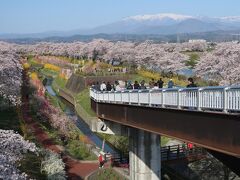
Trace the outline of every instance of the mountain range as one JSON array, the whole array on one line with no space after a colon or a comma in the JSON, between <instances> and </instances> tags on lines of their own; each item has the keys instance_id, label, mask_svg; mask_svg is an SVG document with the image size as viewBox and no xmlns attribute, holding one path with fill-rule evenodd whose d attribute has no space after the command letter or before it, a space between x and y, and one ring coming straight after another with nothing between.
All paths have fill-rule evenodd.
<instances>
[{"instance_id":1,"label":"mountain range","mask_svg":"<svg viewBox=\"0 0 240 180\"><path fill-rule=\"evenodd\" d=\"M88 35L105 34L109 35L114 34L149 35L162 35L164 36L169 35L180 34L189 33L187 34L196 33L215 32L222 31L226 32L227 31L236 31L240 30L240 16L218 17L211 17L193 16L165 13L167 14L141 15L133 16L125 18L119 21L97 27L90 29L83 29L68 31L55 31L39 33L27 34L0 34L0 39L8 39L31 38L36 38L59 37L65 37L77 35Z\"/></svg>"}]
</instances>

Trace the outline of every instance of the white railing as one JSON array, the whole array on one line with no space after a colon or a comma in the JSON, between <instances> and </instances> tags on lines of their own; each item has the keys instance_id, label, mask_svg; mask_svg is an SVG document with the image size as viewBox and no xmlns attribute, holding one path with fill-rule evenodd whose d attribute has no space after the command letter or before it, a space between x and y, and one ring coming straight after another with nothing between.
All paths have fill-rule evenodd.
<instances>
[{"instance_id":1,"label":"white railing","mask_svg":"<svg viewBox=\"0 0 240 180\"><path fill-rule=\"evenodd\" d=\"M145 106L151 106L169 108L173 108L193 110L203 111L205 110L218 111L222 111L226 113L236 112L240 113L240 87L202 87L198 88L176 88L148 90L131 90L103 92L90 89L90 94L91 98L98 102L115 103L129 104Z\"/></svg>"}]
</instances>

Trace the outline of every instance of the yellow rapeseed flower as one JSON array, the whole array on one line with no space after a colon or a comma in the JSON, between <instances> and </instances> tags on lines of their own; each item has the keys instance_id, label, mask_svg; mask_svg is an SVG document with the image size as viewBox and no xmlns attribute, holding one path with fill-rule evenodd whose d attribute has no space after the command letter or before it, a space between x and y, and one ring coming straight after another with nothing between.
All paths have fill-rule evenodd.
<instances>
[{"instance_id":1,"label":"yellow rapeseed flower","mask_svg":"<svg viewBox=\"0 0 240 180\"><path fill-rule=\"evenodd\" d=\"M38 78L38 77L37 73L34 72L30 74L30 78L33 80L37 80Z\"/></svg>"},{"instance_id":2,"label":"yellow rapeseed flower","mask_svg":"<svg viewBox=\"0 0 240 180\"><path fill-rule=\"evenodd\" d=\"M61 68L55 65L47 63L47 64L44 65L44 68L55 71L59 72Z\"/></svg>"},{"instance_id":3,"label":"yellow rapeseed flower","mask_svg":"<svg viewBox=\"0 0 240 180\"><path fill-rule=\"evenodd\" d=\"M24 63L23 66L24 69L29 69L30 68L30 64L26 63Z\"/></svg>"}]
</instances>

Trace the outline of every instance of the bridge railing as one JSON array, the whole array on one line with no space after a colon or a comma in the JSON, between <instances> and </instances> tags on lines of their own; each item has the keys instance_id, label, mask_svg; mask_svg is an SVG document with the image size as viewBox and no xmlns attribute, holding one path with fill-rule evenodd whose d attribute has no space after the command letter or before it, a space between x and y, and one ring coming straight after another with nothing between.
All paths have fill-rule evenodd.
<instances>
[{"instance_id":1,"label":"bridge railing","mask_svg":"<svg viewBox=\"0 0 240 180\"><path fill-rule=\"evenodd\" d=\"M201 87L199 88L174 88L164 89L138 90L109 91L97 91L93 89L90 89L90 96L96 101L100 102L129 104L145 106L150 106L170 108L186 109L202 111L205 110L217 111L230 112L240 112L240 87Z\"/></svg>"}]
</instances>

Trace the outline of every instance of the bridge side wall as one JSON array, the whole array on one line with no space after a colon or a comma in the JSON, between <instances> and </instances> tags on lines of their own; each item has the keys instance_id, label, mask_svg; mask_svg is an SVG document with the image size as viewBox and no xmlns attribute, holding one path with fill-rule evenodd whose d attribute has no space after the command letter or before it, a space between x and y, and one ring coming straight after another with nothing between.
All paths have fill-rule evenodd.
<instances>
[{"instance_id":1,"label":"bridge side wall","mask_svg":"<svg viewBox=\"0 0 240 180\"><path fill-rule=\"evenodd\" d=\"M202 112L181 110L149 107L132 106L120 104L97 103L92 100L93 109L95 109L99 117L108 120L133 127L163 135L169 136L178 139L185 141L192 142L195 144L220 152L235 156L240 157L240 119L239 115L232 115L217 113Z\"/></svg>"}]
</instances>

